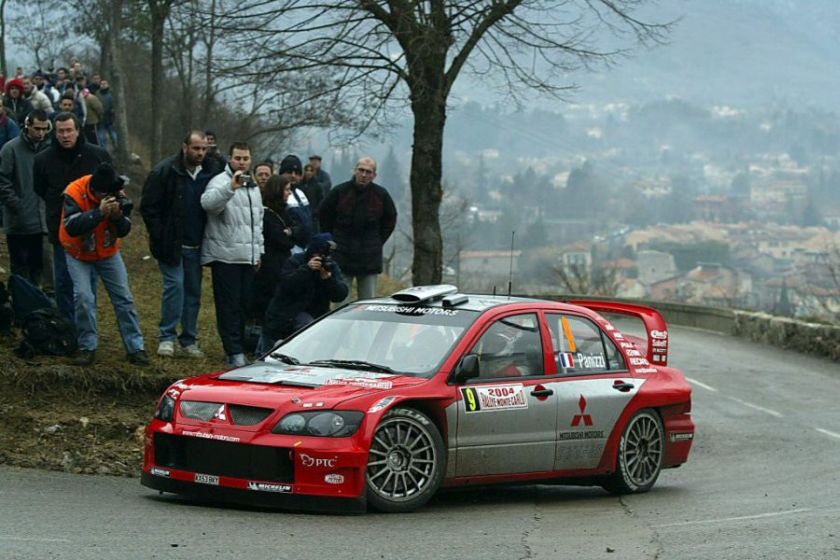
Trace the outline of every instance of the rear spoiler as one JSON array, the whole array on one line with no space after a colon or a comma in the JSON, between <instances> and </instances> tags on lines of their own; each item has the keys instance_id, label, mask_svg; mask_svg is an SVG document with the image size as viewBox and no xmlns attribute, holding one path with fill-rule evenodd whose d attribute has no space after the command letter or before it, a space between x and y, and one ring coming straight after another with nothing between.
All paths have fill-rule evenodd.
<instances>
[{"instance_id":1,"label":"rear spoiler","mask_svg":"<svg viewBox=\"0 0 840 560\"><path fill-rule=\"evenodd\" d=\"M627 315L640 319L644 324L647 335L646 357L652 366L667 366L669 342L667 324L662 315L654 308L642 305L628 303L597 300L569 300L568 303L585 307L596 312L606 312Z\"/></svg>"}]
</instances>

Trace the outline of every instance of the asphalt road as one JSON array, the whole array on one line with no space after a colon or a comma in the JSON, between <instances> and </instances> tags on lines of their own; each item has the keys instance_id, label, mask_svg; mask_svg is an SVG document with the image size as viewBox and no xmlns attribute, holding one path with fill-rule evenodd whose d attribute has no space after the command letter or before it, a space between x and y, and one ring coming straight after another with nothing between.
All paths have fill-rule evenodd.
<instances>
[{"instance_id":1,"label":"asphalt road","mask_svg":"<svg viewBox=\"0 0 840 560\"><path fill-rule=\"evenodd\" d=\"M531 485L443 493L418 512L406 515L342 516L297 514L197 504L140 487L137 479L83 476L0 467L0 559L258 559L463 559L575 558L580 559L840 559L840 365L701 331L673 328L671 363L683 368L694 385L694 418L699 428L692 457L682 468L664 471L652 493L618 498L594 488Z\"/></svg>"}]
</instances>

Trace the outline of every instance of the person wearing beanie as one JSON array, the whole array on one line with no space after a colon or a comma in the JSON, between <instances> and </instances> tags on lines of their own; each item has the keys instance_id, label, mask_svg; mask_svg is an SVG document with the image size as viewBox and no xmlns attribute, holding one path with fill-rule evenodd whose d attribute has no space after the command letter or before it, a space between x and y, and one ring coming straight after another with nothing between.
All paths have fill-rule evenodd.
<instances>
[{"instance_id":1,"label":"person wearing beanie","mask_svg":"<svg viewBox=\"0 0 840 560\"><path fill-rule=\"evenodd\" d=\"M130 233L131 223L128 214L129 210L123 190L125 179L118 176L111 163L100 163L91 175L84 176L71 183L64 192L64 203L58 238L66 254L67 267L73 282L76 326L80 351L79 365L89 365L94 362L98 341L95 292L97 283L91 280L92 268L103 281L114 309L129 363L144 366L151 364L144 348L144 342L133 297L129 287L127 272L119 251L122 238Z\"/></svg>"},{"instance_id":2,"label":"person wearing beanie","mask_svg":"<svg viewBox=\"0 0 840 560\"><path fill-rule=\"evenodd\" d=\"M331 234L323 233L313 236L306 248L305 252L293 255L286 262L281 272L280 281L266 311L261 337L258 349L267 352L279 340L306 326L329 311L331 302L340 302L348 296L349 289L339 266L331 257L336 245Z\"/></svg>"},{"instance_id":3,"label":"person wearing beanie","mask_svg":"<svg viewBox=\"0 0 840 560\"><path fill-rule=\"evenodd\" d=\"M356 163L353 179L332 188L320 206L320 223L321 229L332 233L338 246L334 257L347 275L356 279L359 300L372 298L376 296L378 275L383 271L383 246L395 229L397 218L397 210L392 198L386 189L374 182L376 175L376 161L369 157L363 157Z\"/></svg>"},{"instance_id":4,"label":"person wearing beanie","mask_svg":"<svg viewBox=\"0 0 840 560\"><path fill-rule=\"evenodd\" d=\"M111 162L111 157L107 151L86 142L81 134L81 124L76 115L69 112L62 112L55 116L52 145L35 157L33 174L34 190L44 202L48 240L52 245L52 263L53 283L58 309L70 322L74 321L75 311L73 296L73 283L67 268L65 252L59 240L59 230L64 199L63 192L68 185L83 176L92 174L100 163ZM95 275L95 270L91 269L91 273Z\"/></svg>"},{"instance_id":5,"label":"person wearing beanie","mask_svg":"<svg viewBox=\"0 0 840 560\"><path fill-rule=\"evenodd\" d=\"M23 129L25 119L32 110L31 103L25 99L25 86L23 80L15 78L6 82L5 87L5 95L3 102L5 108L8 115Z\"/></svg>"},{"instance_id":6,"label":"person wearing beanie","mask_svg":"<svg viewBox=\"0 0 840 560\"><path fill-rule=\"evenodd\" d=\"M302 178L302 162L296 155L291 154L283 158L279 167L278 174L288 179L292 186L292 196L288 199L289 212L302 224L305 229L305 238L307 243L312 235L319 232L315 229L314 210L307 196L300 187L300 183ZM303 251L306 244L297 246L293 249L293 253L299 253Z\"/></svg>"}]
</instances>

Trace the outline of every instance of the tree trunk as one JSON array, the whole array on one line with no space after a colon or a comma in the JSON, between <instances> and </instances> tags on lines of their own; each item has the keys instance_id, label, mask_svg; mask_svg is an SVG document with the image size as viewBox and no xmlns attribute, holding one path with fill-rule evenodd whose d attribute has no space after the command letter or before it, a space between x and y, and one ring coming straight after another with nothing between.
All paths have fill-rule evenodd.
<instances>
[{"instance_id":1,"label":"tree trunk","mask_svg":"<svg viewBox=\"0 0 840 560\"><path fill-rule=\"evenodd\" d=\"M9 77L7 69L6 52L5 43L6 45L5 18L5 11L7 0L0 0L0 71L7 80Z\"/></svg>"},{"instance_id":2,"label":"tree trunk","mask_svg":"<svg viewBox=\"0 0 840 560\"><path fill-rule=\"evenodd\" d=\"M111 0L110 5L110 31L107 35L106 41L109 45L108 50L111 59L109 63L111 70L111 88L114 101L115 124L118 138L116 153L116 159L118 170L127 171L130 164L130 153L128 122L126 105L125 82L123 75L121 39L120 41L124 0Z\"/></svg>"},{"instance_id":3,"label":"tree trunk","mask_svg":"<svg viewBox=\"0 0 840 560\"><path fill-rule=\"evenodd\" d=\"M113 19L112 13L115 8L112 2L105 0L99 0L97 10L101 16L105 21L104 29L98 31L95 35L100 48L99 59L99 73L101 78L111 81L111 76L113 69L113 59L112 50L114 42L113 36L110 29Z\"/></svg>"},{"instance_id":4,"label":"tree trunk","mask_svg":"<svg viewBox=\"0 0 840 560\"><path fill-rule=\"evenodd\" d=\"M163 86L163 44L165 23L171 6L171 0L149 0L151 20L151 100L152 123L150 142L151 165L161 158L161 151L163 124L162 100Z\"/></svg>"},{"instance_id":5,"label":"tree trunk","mask_svg":"<svg viewBox=\"0 0 840 560\"><path fill-rule=\"evenodd\" d=\"M414 115L413 152L410 171L414 249L412 269L414 285L435 284L442 282L442 238L440 224L438 217L442 198L442 154L444 127L446 118L445 95L441 92L430 91L421 86L422 92L412 98L412 111Z\"/></svg>"},{"instance_id":6,"label":"tree trunk","mask_svg":"<svg viewBox=\"0 0 840 560\"><path fill-rule=\"evenodd\" d=\"M206 59L204 67L205 72L204 81L204 96L201 115L202 126L206 128L210 126L209 119L214 99L214 92L212 71L214 51L216 36L216 18L215 14L216 8L216 0L212 0L210 11L210 23L205 42L206 50Z\"/></svg>"}]
</instances>

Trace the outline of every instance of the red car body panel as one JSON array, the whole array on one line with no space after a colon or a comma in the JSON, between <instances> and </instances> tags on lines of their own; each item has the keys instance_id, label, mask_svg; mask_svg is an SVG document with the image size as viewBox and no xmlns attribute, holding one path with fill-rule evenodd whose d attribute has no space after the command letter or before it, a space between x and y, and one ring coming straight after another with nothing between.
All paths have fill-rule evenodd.
<instances>
[{"instance_id":1,"label":"red car body panel","mask_svg":"<svg viewBox=\"0 0 840 560\"><path fill-rule=\"evenodd\" d=\"M221 371L174 383L161 398L160 407L167 396L175 401L173 418L169 421L154 418L146 428L142 483L155 489L242 502L293 507L311 507L308 497L315 499L315 509L364 510L369 452L378 424L391 409L402 407L417 409L429 417L442 435L448 458L442 486L547 480L586 481L614 472L622 433L637 411L655 409L666 432L662 467L676 467L688 460L695 428L691 418L691 387L679 371L667 366L667 327L661 315L651 308L623 303L582 301L571 303L495 298L468 328L430 379L402 375L384 376L368 382L350 379L354 372L342 372L336 384L301 386L220 379ZM503 317L524 313L538 316L545 375L502 380L475 386L527 392L555 391L551 396L537 396L535 404L565 397L566 403L557 415L557 433L591 425L605 441L600 458L587 467L562 468L566 453L557 445L555 468L525 472L483 472L476 470L475 449L464 444L471 436L460 422L479 422L479 415L465 415L465 384L453 382L453 372L490 326ZM557 313L582 317L596 323L622 353L627 369L593 375L561 375L547 317ZM271 433L280 420L290 413L321 411L364 411L364 418L358 430L348 437L323 437ZM638 348L645 342L623 334L593 310L634 316L642 320L648 333L647 349ZM185 401L218 404L220 408L210 419L186 418L180 408ZM233 424L232 415L237 407L270 410L262 420L250 425ZM311 375L329 375L320 367L271 365L249 367ZM261 462L281 465L282 476L259 478ZM615 419L600 424L612 409L616 396L625 399L615 411ZM333 506L324 507L319 498L333 499ZM568 440L568 450L586 449ZM646 358L637 357L636 349L645 351ZM203 471L178 467L191 464ZM492 410L482 417L492 421ZM652 341L666 341L655 348ZM470 474L459 475L459 468Z\"/></svg>"}]
</instances>

